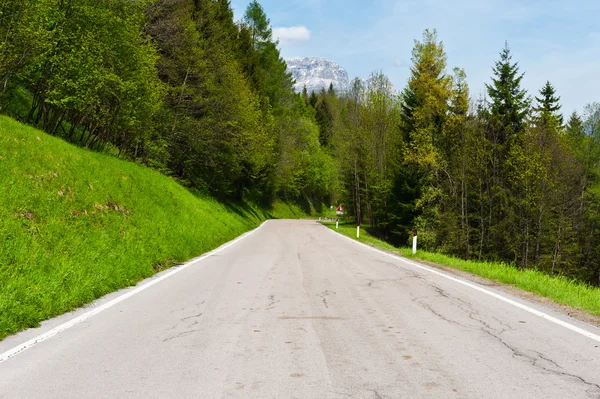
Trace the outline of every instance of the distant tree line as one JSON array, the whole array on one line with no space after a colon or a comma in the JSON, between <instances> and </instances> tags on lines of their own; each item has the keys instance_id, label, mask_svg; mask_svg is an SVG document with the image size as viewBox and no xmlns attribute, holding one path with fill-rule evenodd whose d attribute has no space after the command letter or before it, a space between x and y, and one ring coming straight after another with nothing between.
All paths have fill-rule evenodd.
<instances>
[{"instance_id":1,"label":"distant tree line","mask_svg":"<svg viewBox=\"0 0 600 399\"><path fill-rule=\"evenodd\" d=\"M303 201L314 206L342 202L358 223L367 223L385 239L405 245L411 230L418 229L422 247L472 259L492 259L569 276L600 285L600 104L586 105L583 115L573 114L565 121L560 112L560 99L549 81L533 99L521 86L522 74L506 45L494 66L485 98L472 100L463 69L447 70L445 50L435 31L426 30L413 49L411 74L404 90L397 94L386 76L377 71L366 81L355 79L347 93L336 93L333 87L316 93L296 93L264 10L256 0L250 3L242 20L235 23L229 0L8 0L0 3L0 111L79 145L108 152L151 166L193 188L228 200L242 198L270 205L275 200Z\"/></svg>"}]
</instances>

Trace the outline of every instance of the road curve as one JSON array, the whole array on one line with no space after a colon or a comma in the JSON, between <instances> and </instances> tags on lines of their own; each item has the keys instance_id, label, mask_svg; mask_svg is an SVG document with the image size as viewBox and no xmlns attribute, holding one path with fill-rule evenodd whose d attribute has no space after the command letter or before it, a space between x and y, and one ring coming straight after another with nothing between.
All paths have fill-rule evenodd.
<instances>
[{"instance_id":1,"label":"road curve","mask_svg":"<svg viewBox=\"0 0 600 399\"><path fill-rule=\"evenodd\" d=\"M364 247L310 221L269 221L252 235L0 364L0 398L414 398L600 398L600 343L480 291ZM489 287L485 288L600 336L599 329ZM27 331L0 342L0 354L53 326L51 321L40 329Z\"/></svg>"}]
</instances>

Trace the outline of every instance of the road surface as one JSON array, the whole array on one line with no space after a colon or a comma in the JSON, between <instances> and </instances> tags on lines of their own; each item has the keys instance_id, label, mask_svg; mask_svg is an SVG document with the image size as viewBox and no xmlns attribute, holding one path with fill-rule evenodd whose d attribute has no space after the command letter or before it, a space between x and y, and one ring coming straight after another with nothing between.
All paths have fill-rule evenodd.
<instances>
[{"instance_id":1,"label":"road surface","mask_svg":"<svg viewBox=\"0 0 600 399\"><path fill-rule=\"evenodd\" d=\"M249 236L76 325L0 363L0 398L433 398L600 398L600 342L473 288L357 244L312 221L269 221ZM87 308L0 342L0 353L89 310ZM489 290L581 329L598 338L600 329L485 286Z\"/></svg>"}]
</instances>

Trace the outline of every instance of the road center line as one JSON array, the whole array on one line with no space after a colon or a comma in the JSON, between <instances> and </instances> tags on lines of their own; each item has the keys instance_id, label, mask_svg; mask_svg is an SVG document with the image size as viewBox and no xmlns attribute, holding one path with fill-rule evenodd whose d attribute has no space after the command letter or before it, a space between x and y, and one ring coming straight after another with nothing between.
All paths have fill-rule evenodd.
<instances>
[{"instance_id":1,"label":"road center line","mask_svg":"<svg viewBox=\"0 0 600 399\"><path fill-rule=\"evenodd\" d=\"M337 232L325 226L322 226L337 236L342 237L351 241L356 244L363 246L369 249L388 256L417 268L445 278L471 288L475 290L493 297L551 322L566 328L570 330L600 343L600 336L540 311L521 303L486 289L478 285L452 276L429 267L425 266L402 257L371 246L360 242Z\"/></svg>"},{"instance_id":2,"label":"road center line","mask_svg":"<svg viewBox=\"0 0 600 399\"><path fill-rule=\"evenodd\" d=\"M222 251L254 233L264 226L268 221L264 221L259 227L245 233L233 240L228 242L213 250L208 252L197 258L181 266L177 267L157 278L153 279L147 283L134 289L79 316L52 329L45 333L31 339L1 354L0 355L0 363L1 363L18 354L84 321L151 287L160 282L188 268L217 253Z\"/></svg>"}]
</instances>

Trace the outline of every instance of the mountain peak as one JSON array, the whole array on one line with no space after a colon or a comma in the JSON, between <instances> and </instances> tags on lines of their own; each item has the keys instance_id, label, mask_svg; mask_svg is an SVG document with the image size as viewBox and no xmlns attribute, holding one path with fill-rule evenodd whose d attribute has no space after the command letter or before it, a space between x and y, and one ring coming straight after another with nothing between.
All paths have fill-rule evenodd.
<instances>
[{"instance_id":1,"label":"mountain peak","mask_svg":"<svg viewBox=\"0 0 600 399\"><path fill-rule=\"evenodd\" d=\"M288 70L293 76L296 81L295 87L296 91L301 91L305 85L308 92L319 91L323 89L327 90L332 83L334 88L337 92L344 92L348 90L350 83L347 72L340 65L333 61L318 57L296 57L286 59Z\"/></svg>"}]
</instances>

